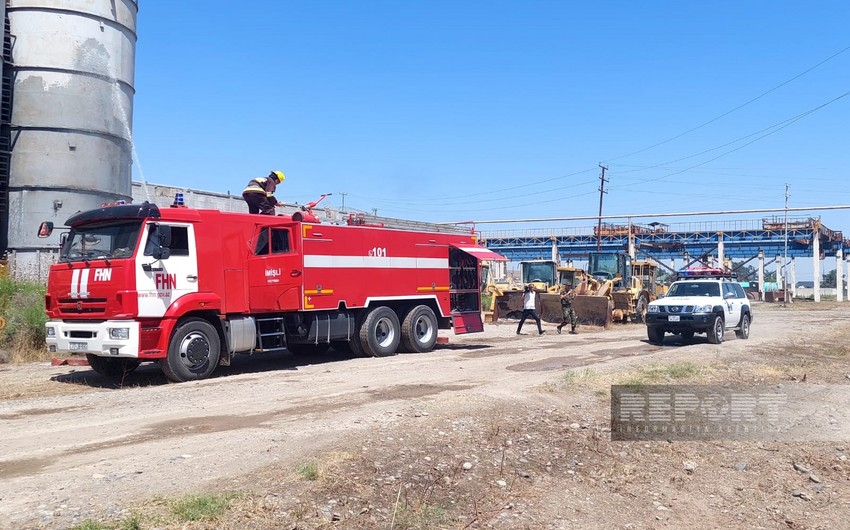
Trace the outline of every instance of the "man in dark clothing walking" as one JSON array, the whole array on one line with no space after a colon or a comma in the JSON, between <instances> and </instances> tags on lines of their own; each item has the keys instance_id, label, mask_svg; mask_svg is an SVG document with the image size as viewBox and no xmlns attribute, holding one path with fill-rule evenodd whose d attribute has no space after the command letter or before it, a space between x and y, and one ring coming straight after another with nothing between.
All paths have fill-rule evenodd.
<instances>
[{"instance_id":1,"label":"man in dark clothing walking","mask_svg":"<svg viewBox=\"0 0 850 530\"><path fill-rule=\"evenodd\" d=\"M259 177L251 180L243 191L242 195L249 208L249 213L253 214L276 215L275 207L284 205L274 197L277 184L281 183L285 178L283 171L271 171L268 177Z\"/></svg>"},{"instance_id":2,"label":"man in dark clothing walking","mask_svg":"<svg viewBox=\"0 0 850 530\"><path fill-rule=\"evenodd\" d=\"M562 322L557 327L557 332L560 334L563 327L569 322L571 326L570 334L577 334L576 328L578 320L577 315L572 305L573 301L576 297L576 293L569 283L564 287L564 291L560 296L560 301L563 314Z\"/></svg>"}]
</instances>

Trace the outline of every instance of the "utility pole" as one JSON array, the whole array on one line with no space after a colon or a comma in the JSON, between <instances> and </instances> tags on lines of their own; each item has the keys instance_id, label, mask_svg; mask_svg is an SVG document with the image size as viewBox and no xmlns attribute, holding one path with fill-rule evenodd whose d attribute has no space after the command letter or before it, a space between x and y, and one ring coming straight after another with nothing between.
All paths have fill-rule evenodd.
<instances>
[{"instance_id":1,"label":"utility pole","mask_svg":"<svg viewBox=\"0 0 850 530\"><path fill-rule=\"evenodd\" d=\"M783 307L787 306L788 296L788 292L787 273L786 268L788 260L788 202L790 195L789 191L790 189L790 184L786 183L785 185L784 224L784 257L782 269L783 277Z\"/></svg>"},{"instance_id":2,"label":"utility pole","mask_svg":"<svg viewBox=\"0 0 850 530\"><path fill-rule=\"evenodd\" d=\"M372 214L377 217L378 211L378 209L376 208L372 208Z\"/></svg>"},{"instance_id":3,"label":"utility pole","mask_svg":"<svg viewBox=\"0 0 850 530\"><path fill-rule=\"evenodd\" d=\"M599 208L599 213L597 229L597 252L600 252L601 248L602 224L603 198L604 194L607 193L604 189L604 185L607 181L605 178L605 173L608 168L600 163L598 164L601 169L600 182L599 193L600 191Z\"/></svg>"},{"instance_id":4,"label":"utility pole","mask_svg":"<svg viewBox=\"0 0 850 530\"><path fill-rule=\"evenodd\" d=\"M339 211L342 213L345 213L345 196L348 194L344 192L339 192L339 193L342 197L342 201L341 206Z\"/></svg>"}]
</instances>

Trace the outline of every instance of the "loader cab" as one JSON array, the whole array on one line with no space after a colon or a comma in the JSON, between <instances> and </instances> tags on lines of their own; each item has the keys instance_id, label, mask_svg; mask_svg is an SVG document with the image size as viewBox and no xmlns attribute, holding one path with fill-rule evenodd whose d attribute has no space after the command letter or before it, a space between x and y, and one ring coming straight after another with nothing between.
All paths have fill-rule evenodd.
<instances>
[{"instance_id":1,"label":"loader cab","mask_svg":"<svg viewBox=\"0 0 850 530\"><path fill-rule=\"evenodd\" d=\"M574 288L578 288L582 284L586 282L586 275L585 270L571 267L558 267L558 286L562 287L570 285Z\"/></svg>"},{"instance_id":2,"label":"loader cab","mask_svg":"<svg viewBox=\"0 0 850 530\"><path fill-rule=\"evenodd\" d=\"M588 270L591 275L601 282L612 281L615 288L627 287L631 284L632 266L632 261L629 255L621 253L590 253L588 261Z\"/></svg>"},{"instance_id":3,"label":"loader cab","mask_svg":"<svg viewBox=\"0 0 850 530\"><path fill-rule=\"evenodd\" d=\"M652 262L635 260L632 265L633 278L636 288L646 290L652 293L656 293L657 273L657 265Z\"/></svg>"},{"instance_id":4,"label":"loader cab","mask_svg":"<svg viewBox=\"0 0 850 530\"><path fill-rule=\"evenodd\" d=\"M551 260L534 260L532 261L524 261L520 263L521 266L522 280L523 285L533 284L537 288L543 290L547 289L551 286L555 285L556 275L556 263Z\"/></svg>"}]
</instances>

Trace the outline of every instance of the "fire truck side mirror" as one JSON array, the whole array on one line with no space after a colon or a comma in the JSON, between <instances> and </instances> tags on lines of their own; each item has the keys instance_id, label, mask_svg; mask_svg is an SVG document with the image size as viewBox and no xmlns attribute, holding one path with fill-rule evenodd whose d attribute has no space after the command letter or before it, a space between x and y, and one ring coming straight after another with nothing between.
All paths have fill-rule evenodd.
<instances>
[{"instance_id":1,"label":"fire truck side mirror","mask_svg":"<svg viewBox=\"0 0 850 530\"><path fill-rule=\"evenodd\" d=\"M153 244L150 253L154 259L160 260L169 258L171 253L170 244L171 246L172 235L171 226L156 224L158 225L153 225L148 245Z\"/></svg>"},{"instance_id":2,"label":"fire truck side mirror","mask_svg":"<svg viewBox=\"0 0 850 530\"><path fill-rule=\"evenodd\" d=\"M38 238L47 238L52 234L54 226L52 222L45 221L40 224L38 232Z\"/></svg>"}]
</instances>

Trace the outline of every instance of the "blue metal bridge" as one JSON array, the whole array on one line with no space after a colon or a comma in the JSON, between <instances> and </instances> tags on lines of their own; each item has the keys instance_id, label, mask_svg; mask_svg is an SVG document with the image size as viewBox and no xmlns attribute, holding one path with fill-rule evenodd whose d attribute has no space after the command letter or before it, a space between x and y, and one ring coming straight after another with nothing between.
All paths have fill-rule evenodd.
<instances>
[{"instance_id":1,"label":"blue metal bridge","mask_svg":"<svg viewBox=\"0 0 850 530\"><path fill-rule=\"evenodd\" d=\"M562 259L585 259L590 252L597 252L597 243L601 252L627 252L631 241L639 258L666 259L696 258L713 256L737 259L749 259L761 254L769 257L785 255L787 239L787 257L837 256L839 250L845 257L850 249L850 240L844 239L842 232L828 229L821 222L819 217L788 219L787 224L783 218L767 218L759 220L685 223L670 226L659 223L618 225L608 224L592 228L533 229L522 231L482 231L481 240L489 248L503 255L512 261L518 261L552 257L553 244Z\"/></svg>"}]
</instances>

